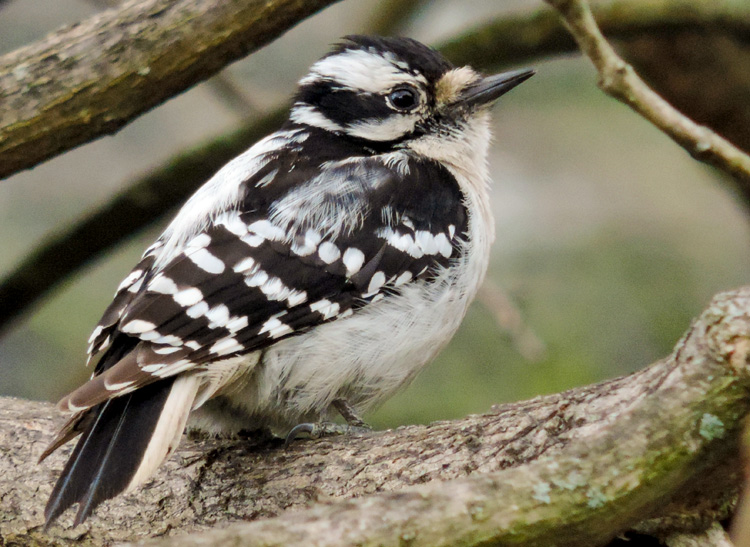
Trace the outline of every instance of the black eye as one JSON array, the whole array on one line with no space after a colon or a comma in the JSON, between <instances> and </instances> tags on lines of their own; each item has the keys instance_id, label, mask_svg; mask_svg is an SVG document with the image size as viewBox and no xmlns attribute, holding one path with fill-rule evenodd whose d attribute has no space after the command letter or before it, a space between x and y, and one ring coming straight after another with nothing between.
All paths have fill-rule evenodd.
<instances>
[{"instance_id":1,"label":"black eye","mask_svg":"<svg viewBox=\"0 0 750 547\"><path fill-rule=\"evenodd\" d=\"M392 91L387 95L387 99L390 105L397 110L406 111L413 109L418 103L418 95L416 90L410 87L401 87Z\"/></svg>"}]
</instances>

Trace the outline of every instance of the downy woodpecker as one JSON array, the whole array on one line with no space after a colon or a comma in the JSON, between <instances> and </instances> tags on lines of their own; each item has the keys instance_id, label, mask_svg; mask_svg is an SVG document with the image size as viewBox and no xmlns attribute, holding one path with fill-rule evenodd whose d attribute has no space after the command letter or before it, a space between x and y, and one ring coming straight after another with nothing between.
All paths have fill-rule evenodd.
<instances>
[{"instance_id":1,"label":"downy woodpecker","mask_svg":"<svg viewBox=\"0 0 750 547\"><path fill-rule=\"evenodd\" d=\"M91 380L62 399L59 408L74 413L42 457L79 435L79 440L53 490L45 512L48 524L73 504L79 503L75 524L83 522L100 502L144 483L176 447L191 415L194 425L215 433L264 428L283 436L298 424L321 422L335 409L353 424L360 424L357 414L384 400L412 379L454 335L486 272L494 230L488 195L489 104L533 74L529 69L485 77L468 67L454 67L435 51L411 39L349 36L315 64L300 82L287 123L226 165L188 200L173 220L121 284L90 339L89 356L100 356Z\"/></svg>"}]
</instances>

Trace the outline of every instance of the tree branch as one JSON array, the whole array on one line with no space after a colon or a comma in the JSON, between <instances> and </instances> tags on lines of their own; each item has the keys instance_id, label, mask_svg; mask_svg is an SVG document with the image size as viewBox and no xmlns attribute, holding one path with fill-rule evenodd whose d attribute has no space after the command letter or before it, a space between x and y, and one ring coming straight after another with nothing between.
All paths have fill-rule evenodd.
<instances>
[{"instance_id":1,"label":"tree branch","mask_svg":"<svg viewBox=\"0 0 750 547\"><path fill-rule=\"evenodd\" d=\"M0 284L0 300L3 304L3 312L0 316L0 331L11 325L13 320L91 260L120 243L129 236L159 220L169 211L183 202L221 166L244 151L248 146L274 130L286 119L286 109L269 114L230 134L172 158L165 166L151 173L122 192L102 207L65 230L60 231L33 250Z\"/></svg>"},{"instance_id":2,"label":"tree branch","mask_svg":"<svg viewBox=\"0 0 750 547\"><path fill-rule=\"evenodd\" d=\"M94 258L120 243L129 236L157 221L188 196L214 172L257 140L280 125L286 113L278 110L256 121L247 123L230 135L214 139L190 152L178 155L163 166L134 184L101 208L37 246L18 266L0 282L0 299L3 303L3 312L0 316L0 332L9 327L16 318L28 310L39 300ZM576 47L568 32L559 24L559 18L554 11L542 10L537 12L498 19L439 46L440 50L458 65L469 64L489 70L535 57L573 51ZM674 29L709 29L720 25L723 30L750 37L750 22L746 12L740 12L722 3L709 6L702 1L690 3L691 9L685 9L686 1L665 0L659 10L639 10L628 0L628 10L622 10L622 2L600 8L597 13L608 32L621 37L663 30L667 25ZM750 204L750 184L742 190Z\"/></svg>"},{"instance_id":3,"label":"tree branch","mask_svg":"<svg viewBox=\"0 0 750 547\"><path fill-rule=\"evenodd\" d=\"M141 0L128 2L122 8L104 11L82 23L65 28L34 44L0 57L0 178L29 167L71 148L115 131L136 117L215 73L229 63L246 55L271 41L299 21L336 0L224 0Z\"/></svg>"},{"instance_id":4,"label":"tree branch","mask_svg":"<svg viewBox=\"0 0 750 547\"><path fill-rule=\"evenodd\" d=\"M750 411L750 286L717 296L667 358L634 375L520 403L500 406L483 415L355 437L299 443L286 451L278 444L248 440L186 440L155 478L140 491L108 502L84 525L70 530L71 513L46 534L41 530L43 504L70 448L53 455L41 469L34 463L59 422L50 404L0 398L0 490L4 517L0 522L0 543L97 544L189 532L157 544L326 545L376 544L421 546L497 543L519 545L600 545L629 528L659 539L697 533L728 516L740 480L738 445L743 423ZM257 520L218 530L216 524L240 520Z\"/></svg>"},{"instance_id":5,"label":"tree branch","mask_svg":"<svg viewBox=\"0 0 750 547\"><path fill-rule=\"evenodd\" d=\"M559 12L583 53L592 61L600 76L599 85L604 92L626 104L661 130L681 146L696 159L714 166L735 178L739 187L750 185L750 157L732 144L706 127L697 124L679 112L646 85L635 72L631 66L618 56L599 30L586 0L545 0Z\"/></svg>"}]
</instances>

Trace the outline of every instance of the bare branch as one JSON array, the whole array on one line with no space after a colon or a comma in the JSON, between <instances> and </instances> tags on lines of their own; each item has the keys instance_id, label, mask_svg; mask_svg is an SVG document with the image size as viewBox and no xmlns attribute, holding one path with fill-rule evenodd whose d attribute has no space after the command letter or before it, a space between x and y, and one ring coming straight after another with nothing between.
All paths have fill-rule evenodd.
<instances>
[{"instance_id":1,"label":"bare branch","mask_svg":"<svg viewBox=\"0 0 750 547\"><path fill-rule=\"evenodd\" d=\"M160 219L164 214L184 201L222 165L245 150L249 145L280 126L286 115L286 110L272 113L230 135L226 135L195 150L180 154L160 169L149 174L109 202L68 229L61 231L31 252L0 284L0 300L3 304L3 312L0 316L0 331L66 278L87 264L90 260L123 241L128 236Z\"/></svg>"},{"instance_id":2,"label":"bare branch","mask_svg":"<svg viewBox=\"0 0 750 547\"><path fill-rule=\"evenodd\" d=\"M629 64L619 57L603 36L596 23L586 0L545 0L559 12L582 51L592 61L600 76L599 85L603 91L629 106L669 136L695 158L718 168L734 177L740 186L750 185L750 157L732 144L706 127L697 124L679 112L644 83Z\"/></svg>"},{"instance_id":3,"label":"bare branch","mask_svg":"<svg viewBox=\"0 0 750 547\"><path fill-rule=\"evenodd\" d=\"M48 158L118 129L131 120L167 99L214 74L226 65L265 45L299 21L336 0L144 0L127 2L122 8L104 11L82 23L65 28L37 43L0 57L0 179Z\"/></svg>"},{"instance_id":4,"label":"bare branch","mask_svg":"<svg viewBox=\"0 0 750 547\"><path fill-rule=\"evenodd\" d=\"M668 357L635 375L524 402L500 406L483 415L355 437L299 443L288 450L250 440L186 440L153 481L139 492L105 503L96 517L80 527L70 530L70 513L46 535L41 529L43 504L53 481L52 469L61 468L69 450L55 454L40 469L34 462L55 430L54 409L48 404L0 398L0 488L4 519L0 520L0 542L23 544L126 541L174 533L185 534L156 544L171 545L339 545L366 544L426 546L491 544L536 545L600 545L629 528L654 538L687 538L726 518L741 478L738 449L743 423L750 411L750 287L717 296ZM216 524L242 520L258 521L225 528Z\"/></svg>"},{"instance_id":5,"label":"bare branch","mask_svg":"<svg viewBox=\"0 0 750 547\"><path fill-rule=\"evenodd\" d=\"M230 136L216 139L170 160L165 166L134 184L101 208L72 226L57 231L55 237L44 242L31 252L0 284L0 300L3 304L0 326L1 331L67 278L96 257L120 243L127 237L157 221L184 199L227 161L241 152L262 136L279 126L284 114L278 111L255 122L249 122ZM443 45L438 48L457 64L468 64L489 69L528 59L533 56L573 51L575 43L560 25L558 16L551 9L493 21ZM633 2L628 2L628 9L622 11L620 2L596 12L603 18L604 26L614 35L629 36L639 32L657 32L666 25L682 29L710 28L720 25L723 30L750 37L750 22L733 11L714 5L709 10L702 0L691 3L692 9L676 9L686 3L669 0L661 11L635 10ZM750 183L742 191L750 203Z\"/></svg>"}]
</instances>

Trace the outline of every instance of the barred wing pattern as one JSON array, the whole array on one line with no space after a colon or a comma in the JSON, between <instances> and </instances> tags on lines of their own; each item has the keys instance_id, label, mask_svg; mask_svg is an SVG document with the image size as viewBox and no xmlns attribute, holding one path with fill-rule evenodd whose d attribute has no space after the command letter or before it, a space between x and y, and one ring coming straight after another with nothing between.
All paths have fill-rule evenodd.
<instances>
[{"instance_id":1,"label":"barred wing pattern","mask_svg":"<svg viewBox=\"0 0 750 547\"><path fill-rule=\"evenodd\" d=\"M300 165L299 156L286 173L276 170L273 177L262 171L246 182L242 205L217 214L207 228L187 240L179 252L161 268L155 266L166 243L158 241L123 283L92 337L91 353L108 349L113 340L121 340L123 334L138 341L133 350L116 363L100 360L95 378L61 401L61 407L78 412L152 382L190 370L205 370L213 362L256 350L325 322L345 318L364 306L397 292L405 284L427 277L458 254L467 220L460 193L451 175L434 163L416 161L402 153L374 157L363 163L330 161L327 167ZM301 218L299 213L314 203L322 218ZM410 184L401 184L407 175ZM337 219L336 225L324 219Z\"/></svg>"}]
</instances>

